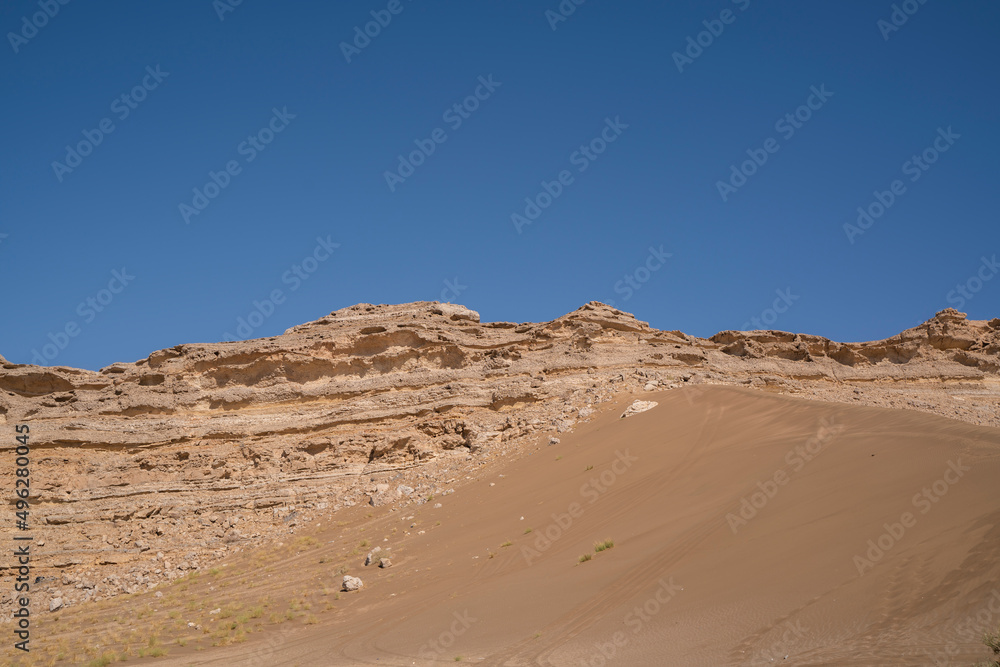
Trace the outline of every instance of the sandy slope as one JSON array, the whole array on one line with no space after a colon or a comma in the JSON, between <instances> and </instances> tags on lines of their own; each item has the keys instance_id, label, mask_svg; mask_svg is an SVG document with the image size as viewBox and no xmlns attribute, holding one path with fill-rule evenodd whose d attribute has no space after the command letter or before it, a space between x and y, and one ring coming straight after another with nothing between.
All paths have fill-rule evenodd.
<instances>
[{"instance_id":1,"label":"sandy slope","mask_svg":"<svg viewBox=\"0 0 1000 667\"><path fill-rule=\"evenodd\" d=\"M822 403L723 387L642 394L660 402L657 408L622 421L612 411L476 482L426 504L374 516L375 529L405 526L410 535L394 541L392 569L357 568L367 585L360 593L342 594L343 611L304 629L269 631L240 646L179 653L155 664L422 665L464 662L494 665L681 665L770 664L966 664L985 655L978 634L1000 619L1000 431L913 412ZM616 546L581 564L577 559L606 537ZM738 519L742 498L761 506ZM884 554L869 547L881 538ZM289 572L307 579L308 570Z\"/></svg>"}]
</instances>

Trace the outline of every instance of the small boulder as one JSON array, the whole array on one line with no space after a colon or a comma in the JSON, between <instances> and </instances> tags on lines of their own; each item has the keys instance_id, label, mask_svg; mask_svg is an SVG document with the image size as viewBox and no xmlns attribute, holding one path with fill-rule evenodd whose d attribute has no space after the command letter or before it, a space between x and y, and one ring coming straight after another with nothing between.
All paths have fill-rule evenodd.
<instances>
[{"instance_id":1,"label":"small boulder","mask_svg":"<svg viewBox=\"0 0 1000 667\"><path fill-rule=\"evenodd\" d=\"M363 587L362 579L348 575L345 575L343 579L342 590L346 592L351 592L356 591Z\"/></svg>"},{"instance_id":2,"label":"small boulder","mask_svg":"<svg viewBox=\"0 0 1000 667\"><path fill-rule=\"evenodd\" d=\"M382 550L382 548L377 546L371 551L367 554L365 562L365 566L369 566L371 564L375 561L377 556Z\"/></svg>"},{"instance_id":3,"label":"small boulder","mask_svg":"<svg viewBox=\"0 0 1000 667\"><path fill-rule=\"evenodd\" d=\"M64 605L62 597L57 597L50 600L49 607L49 611L53 612L63 607Z\"/></svg>"},{"instance_id":4,"label":"small boulder","mask_svg":"<svg viewBox=\"0 0 1000 667\"><path fill-rule=\"evenodd\" d=\"M379 568L383 568L383 569L391 567L392 564L390 559L386 558L381 558L379 561Z\"/></svg>"},{"instance_id":5,"label":"small boulder","mask_svg":"<svg viewBox=\"0 0 1000 667\"><path fill-rule=\"evenodd\" d=\"M621 414L620 418L625 418L630 417L636 414L650 410L658 405L658 402L654 401L646 401L636 400L627 408L625 412Z\"/></svg>"}]
</instances>

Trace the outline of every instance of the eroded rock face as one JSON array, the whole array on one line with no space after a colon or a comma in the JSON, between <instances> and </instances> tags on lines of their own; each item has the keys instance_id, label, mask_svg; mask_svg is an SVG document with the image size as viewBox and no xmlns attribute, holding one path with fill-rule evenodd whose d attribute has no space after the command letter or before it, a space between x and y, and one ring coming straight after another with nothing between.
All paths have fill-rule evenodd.
<instances>
[{"instance_id":1,"label":"eroded rock face","mask_svg":"<svg viewBox=\"0 0 1000 667\"><path fill-rule=\"evenodd\" d=\"M990 322L968 321L965 314L949 308L939 312L931 320L886 340L860 343L838 343L822 337L774 331L721 332L709 339L727 354L746 359L762 359L771 358L795 361L813 361L828 359L860 372L848 376L864 375L863 369L885 362L898 365L918 362L899 374L879 367L877 375L881 377L901 377L914 372L932 377L944 371L949 361L987 372L997 372L997 356L1000 351L1000 330ZM940 363L937 374L929 366Z\"/></svg>"},{"instance_id":2,"label":"eroded rock face","mask_svg":"<svg viewBox=\"0 0 1000 667\"><path fill-rule=\"evenodd\" d=\"M972 321L952 309L885 341L840 344L821 337L773 331L722 332L708 340L657 329L598 301L546 323L480 323L478 314L460 305L422 302L397 305L357 304L270 338L239 342L175 346L134 363L116 363L98 372L12 364L0 358L0 429L26 422L31 427L34 535L58 546L39 550L37 565L60 577L65 605L154 586L263 539L290 532L313 513L361 503L403 505L448 492L448 483L484 459L501 456L524 443L565 433L616 396L708 383L741 385L835 400L918 409L981 424L999 425L1000 320ZM0 613L7 617L12 585L0 590ZM0 456L8 457L14 437L0 438ZM3 467L4 488L13 488L11 467Z\"/></svg>"}]
</instances>

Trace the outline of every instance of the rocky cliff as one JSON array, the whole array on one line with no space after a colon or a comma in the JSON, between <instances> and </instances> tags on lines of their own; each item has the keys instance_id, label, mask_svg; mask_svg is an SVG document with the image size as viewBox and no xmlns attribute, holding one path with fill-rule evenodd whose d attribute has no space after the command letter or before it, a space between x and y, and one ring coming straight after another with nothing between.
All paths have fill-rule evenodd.
<instances>
[{"instance_id":1,"label":"rocky cliff","mask_svg":"<svg viewBox=\"0 0 1000 667\"><path fill-rule=\"evenodd\" d=\"M354 305L275 337L239 342L175 346L134 363L117 363L98 372L12 364L0 357L0 457L12 462L15 424L27 423L31 430L34 535L40 539L37 562L67 605L143 589L202 566L232 550L290 531L315 511L352 505L421 502L432 493L446 493L486 459L511 455L524 444L565 431L616 396L698 383L737 384L837 401L922 410L978 424L1000 426L1000 320L972 321L951 308L889 340L841 344L821 337L773 331L722 332L708 339L654 329L631 315L596 302L546 323L480 322L478 313L457 305L421 302L401 305ZM13 469L4 463L3 488L13 488ZM9 608L11 585L3 585L0 612Z\"/></svg>"}]
</instances>

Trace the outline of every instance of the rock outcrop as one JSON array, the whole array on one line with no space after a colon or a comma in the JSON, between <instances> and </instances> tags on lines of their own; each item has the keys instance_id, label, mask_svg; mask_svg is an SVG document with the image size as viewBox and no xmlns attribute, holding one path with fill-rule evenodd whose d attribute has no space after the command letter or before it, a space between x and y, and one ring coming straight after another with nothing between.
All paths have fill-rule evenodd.
<instances>
[{"instance_id":1,"label":"rock outcrop","mask_svg":"<svg viewBox=\"0 0 1000 667\"><path fill-rule=\"evenodd\" d=\"M98 371L13 364L0 358L0 426L11 435L0 440L0 456L10 459L14 424L30 425L34 532L49 544L38 552L36 564L54 576L48 591L68 605L152 587L254 542L291 531L312 512L366 503L376 505L419 503L448 492L450 484L480 459L500 456L523 443L565 432L616 396L708 383L734 384L840 401L918 409L979 424L1000 425L1000 320L972 321L952 309L885 341L841 344L821 337L773 331L722 332L707 340L653 327L598 301L546 323L481 322L478 313L458 305L421 302L401 305L354 305L271 338L229 343L177 345L134 363L117 363ZM0 610L7 617L12 586L3 586ZM4 488L13 488L13 470L3 467Z\"/></svg>"}]
</instances>

